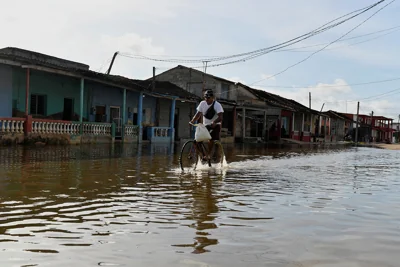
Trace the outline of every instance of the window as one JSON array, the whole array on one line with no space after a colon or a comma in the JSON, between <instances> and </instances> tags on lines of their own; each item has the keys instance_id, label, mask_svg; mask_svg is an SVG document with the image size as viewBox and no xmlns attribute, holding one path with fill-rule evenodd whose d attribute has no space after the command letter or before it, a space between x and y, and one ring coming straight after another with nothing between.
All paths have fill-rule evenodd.
<instances>
[{"instance_id":1,"label":"window","mask_svg":"<svg viewBox=\"0 0 400 267\"><path fill-rule=\"evenodd\" d=\"M33 94L31 95L30 110L30 114L33 115L40 115L45 116L46 114L46 96L44 95L37 95Z\"/></svg>"}]
</instances>

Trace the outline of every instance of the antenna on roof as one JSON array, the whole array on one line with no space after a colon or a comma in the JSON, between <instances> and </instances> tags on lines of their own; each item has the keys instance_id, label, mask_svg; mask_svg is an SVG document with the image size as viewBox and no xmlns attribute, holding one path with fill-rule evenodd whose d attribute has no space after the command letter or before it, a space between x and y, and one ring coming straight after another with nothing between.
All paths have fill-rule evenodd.
<instances>
[{"instance_id":1,"label":"antenna on roof","mask_svg":"<svg viewBox=\"0 0 400 267\"><path fill-rule=\"evenodd\" d=\"M155 91L155 75L156 69L153 65L153 70L152 85L151 89L152 87L152 91Z\"/></svg>"},{"instance_id":2,"label":"antenna on roof","mask_svg":"<svg viewBox=\"0 0 400 267\"><path fill-rule=\"evenodd\" d=\"M115 60L115 59L119 52L117 52L119 51L115 52L113 56L109 67L106 74L108 74L109 76L110 73Z\"/></svg>"},{"instance_id":3,"label":"antenna on roof","mask_svg":"<svg viewBox=\"0 0 400 267\"><path fill-rule=\"evenodd\" d=\"M205 89L205 76L207 69L207 65L209 61L203 61L203 69L204 67L203 74L203 92Z\"/></svg>"}]
</instances>

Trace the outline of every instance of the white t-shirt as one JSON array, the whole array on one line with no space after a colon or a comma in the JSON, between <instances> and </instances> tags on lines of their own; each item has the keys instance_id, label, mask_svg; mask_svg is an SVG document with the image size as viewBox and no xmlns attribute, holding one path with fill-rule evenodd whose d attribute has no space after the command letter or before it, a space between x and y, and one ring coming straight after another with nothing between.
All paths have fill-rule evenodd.
<instances>
[{"instance_id":1,"label":"white t-shirt","mask_svg":"<svg viewBox=\"0 0 400 267\"><path fill-rule=\"evenodd\" d=\"M218 113L224 112L224 111L221 104L219 102L215 101L214 107L215 113L214 117L210 120L204 117L204 116L208 109L212 104L212 102L209 106L205 100L204 100L198 105L197 110L203 114L203 123L204 125L208 125L212 124L213 121L218 118Z\"/></svg>"}]
</instances>

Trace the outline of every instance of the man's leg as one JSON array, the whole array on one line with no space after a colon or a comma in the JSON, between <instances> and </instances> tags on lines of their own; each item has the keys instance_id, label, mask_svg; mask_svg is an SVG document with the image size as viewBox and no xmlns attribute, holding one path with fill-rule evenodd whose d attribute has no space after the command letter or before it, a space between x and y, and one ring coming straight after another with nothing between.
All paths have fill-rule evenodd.
<instances>
[{"instance_id":1,"label":"man's leg","mask_svg":"<svg viewBox=\"0 0 400 267\"><path fill-rule=\"evenodd\" d=\"M204 158L207 157L207 151L204 151L202 144L198 142L195 142L195 148L197 153L203 161L207 159Z\"/></svg>"},{"instance_id":2,"label":"man's leg","mask_svg":"<svg viewBox=\"0 0 400 267\"><path fill-rule=\"evenodd\" d=\"M221 126L218 124L213 127L215 128L212 128L212 132L210 134L212 138L209 142L208 147L208 157L211 158L212 156L212 151L214 144L215 140L219 140L220 138L220 136Z\"/></svg>"},{"instance_id":3,"label":"man's leg","mask_svg":"<svg viewBox=\"0 0 400 267\"><path fill-rule=\"evenodd\" d=\"M209 139L208 148L208 159L211 159L212 154L211 156L211 154L214 143L214 141L212 138L210 141Z\"/></svg>"}]
</instances>

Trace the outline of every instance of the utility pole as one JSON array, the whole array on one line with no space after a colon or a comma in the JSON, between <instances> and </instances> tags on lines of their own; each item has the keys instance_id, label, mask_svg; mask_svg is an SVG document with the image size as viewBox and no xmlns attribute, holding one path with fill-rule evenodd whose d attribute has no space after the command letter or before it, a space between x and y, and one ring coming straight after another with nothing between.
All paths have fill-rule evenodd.
<instances>
[{"instance_id":1,"label":"utility pole","mask_svg":"<svg viewBox=\"0 0 400 267\"><path fill-rule=\"evenodd\" d=\"M309 92L309 107L311 110L311 92Z\"/></svg>"},{"instance_id":2,"label":"utility pole","mask_svg":"<svg viewBox=\"0 0 400 267\"><path fill-rule=\"evenodd\" d=\"M373 122L374 118L373 120L374 112L373 110L371 113L371 126L370 137L370 141L372 138L373 126Z\"/></svg>"},{"instance_id":3,"label":"utility pole","mask_svg":"<svg viewBox=\"0 0 400 267\"><path fill-rule=\"evenodd\" d=\"M399 137L400 139L400 113L398 116L397 134L397 142L400 143Z\"/></svg>"},{"instance_id":4,"label":"utility pole","mask_svg":"<svg viewBox=\"0 0 400 267\"><path fill-rule=\"evenodd\" d=\"M155 89L155 75L156 69L157 68L153 67L153 71L152 84L152 90L154 93Z\"/></svg>"},{"instance_id":5,"label":"utility pole","mask_svg":"<svg viewBox=\"0 0 400 267\"><path fill-rule=\"evenodd\" d=\"M357 110L356 123L356 130L355 137L356 147L358 144L358 131L359 115L359 107L360 103L358 102L357 106Z\"/></svg>"},{"instance_id":6,"label":"utility pole","mask_svg":"<svg viewBox=\"0 0 400 267\"><path fill-rule=\"evenodd\" d=\"M321 108L320 113L318 117L318 123L317 130L318 138L321 132L321 128L322 122L321 124L322 116L322 111L324 107L325 103L324 102Z\"/></svg>"},{"instance_id":7,"label":"utility pole","mask_svg":"<svg viewBox=\"0 0 400 267\"><path fill-rule=\"evenodd\" d=\"M115 52L113 56L110 64L109 69L108 69L106 74L110 74L112 67L114 63L115 59L119 52L117 52L119 51Z\"/></svg>"}]
</instances>

